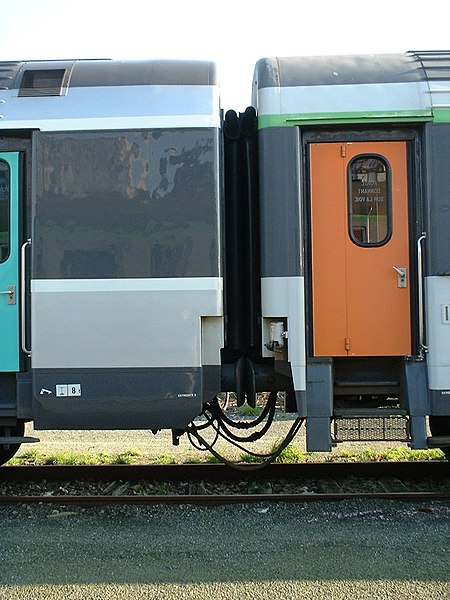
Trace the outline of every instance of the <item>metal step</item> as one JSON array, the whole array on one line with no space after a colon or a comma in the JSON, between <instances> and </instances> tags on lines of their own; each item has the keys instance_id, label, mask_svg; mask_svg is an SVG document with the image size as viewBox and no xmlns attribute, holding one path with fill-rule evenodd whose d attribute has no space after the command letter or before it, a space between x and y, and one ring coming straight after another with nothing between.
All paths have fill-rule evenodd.
<instances>
[{"instance_id":1,"label":"metal step","mask_svg":"<svg viewBox=\"0 0 450 600\"><path fill-rule=\"evenodd\" d=\"M348 408L336 408L333 415L337 418L341 417L346 418L357 418L361 417L365 418L372 417L390 417L405 416L408 414L406 410L401 408L386 407L380 408L375 408L352 407Z\"/></svg>"},{"instance_id":2,"label":"metal step","mask_svg":"<svg viewBox=\"0 0 450 600\"><path fill-rule=\"evenodd\" d=\"M335 380L335 386L340 387L375 387L379 386L386 387L396 387L400 385L399 381L387 380L370 380L372 381L364 380Z\"/></svg>"},{"instance_id":3,"label":"metal step","mask_svg":"<svg viewBox=\"0 0 450 600\"><path fill-rule=\"evenodd\" d=\"M334 396L368 395L388 395L395 397L401 393L401 385L393 385L393 382L387 382L383 381L378 383L371 382L370 385L366 382L355 382L335 383L333 392L334 391Z\"/></svg>"}]
</instances>

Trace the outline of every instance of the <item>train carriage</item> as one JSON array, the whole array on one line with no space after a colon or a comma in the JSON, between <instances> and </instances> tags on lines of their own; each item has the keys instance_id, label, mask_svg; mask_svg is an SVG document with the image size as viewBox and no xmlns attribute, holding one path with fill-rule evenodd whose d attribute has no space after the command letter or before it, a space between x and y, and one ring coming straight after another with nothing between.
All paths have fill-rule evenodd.
<instances>
[{"instance_id":1,"label":"train carriage","mask_svg":"<svg viewBox=\"0 0 450 600\"><path fill-rule=\"evenodd\" d=\"M446 52L410 52L404 55L340 56L263 59L256 65L253 103L258 111L260 163L262 321L280 321L287 335L287 359L291 365L299 413L307 418L308 449L327 451L336 440L407 439L413 447L427 447L426 415L430 415L435 434L450 435L450 332L448 315L450 296L450 196L447 161L450 143L450 54Z\"/></svg>"},{"instance_id":2,"label":"train carriage","mask_svg":"<svg viewBox=\"0 0 450 600\"><path fill-rule=\"evenodd\" d=\"M387 55L275 58L260 59L255 68L252 105L243 114L221 112L215 66L207 62L94 60L0 63L0 332L0 465L14 455L21 443L36 441L24 435L24 422L33 421L35 429L173 429L174 444L183 432L199 433L192 421L206 411L226 420L214 399L220 391L235 392L239 403L254 404L257 392L270 392L270 409L262 414L272 419L277 392L285 391L287 409L306 422L308 451L327 451L339 441L401 440L414 448L450 447L450 184L446 160L450 145L450 51Z\"/></svg>"},{"instance_id":3,"label":"train carriage","mask_svg":"<svg viewBox=\"0 0 450 600\"><path fill-rule=\"evenodd\" d=\"M102 61L2 63L3 74L0 169L2 178L2 260L0 264L2 346L0 424L6 457L11 451L6 442L23 440L22 421L33 419L37 429L160 428L182 428L201 411L204 396L208 398L220 388L220 349L223 345L223 324L220 189L220 120L218 86L213 63L165 61L114 62Z\"/></svg>"}]
</instances>

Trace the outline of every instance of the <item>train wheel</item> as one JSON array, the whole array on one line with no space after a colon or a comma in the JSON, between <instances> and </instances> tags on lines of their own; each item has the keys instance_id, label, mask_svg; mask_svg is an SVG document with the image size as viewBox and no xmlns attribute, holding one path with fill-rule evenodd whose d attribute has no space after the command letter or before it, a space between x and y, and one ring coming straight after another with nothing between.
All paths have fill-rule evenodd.
<instances>
[{"instance_id":1,"label":"train wheel","mask_svg":"<svg viewBox=\"0 0 450 600\"><path fill-rule=\"evenodd\" d=\"M0 466L9 460L16 454L20 447L20 444L11 444L7 445L0 445ZM16 426L12 427L0 427L0 437L7 435L17 437L23 437L24 435L25 426L23 421L18 421Z\"/></svg>"},{"instance_id":2,"label":"train wheel","mask_svg":"<svg viewBox=\"0 0 450 600\"><path fill-rule=\"evenodd\" d=\"M429 423L431 434L434 436L450 436L450 416L429 416ZM441 448L447 458L450 462L450 447L446 446Z\"/></svg>"}]
</instances>

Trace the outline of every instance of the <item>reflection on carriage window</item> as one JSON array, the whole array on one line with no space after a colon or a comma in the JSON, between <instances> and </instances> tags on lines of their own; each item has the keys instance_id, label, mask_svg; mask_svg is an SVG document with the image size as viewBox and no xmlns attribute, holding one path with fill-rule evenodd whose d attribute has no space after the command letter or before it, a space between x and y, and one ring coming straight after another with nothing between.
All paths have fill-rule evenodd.
<instances>
[{"instance_id":1,"label":"reflection on carriage window","mask_svg":"<svg viewBox=\"0 0 450 600\"><path fill-rule=\"evenodd\" d=\"M81 132L46 132L41 134L37 143L36 192L34 235L35 274L37 278L160 278L217 276L221 267L219 259L219 190L216 157L218 153L216 134L213 129L187 129Z\"/></svg>"},{"instance_id":2,"label":"reflection on carriage window","mask_svg":"<svg viewBox=\"0 0 450 600\"><path fill-rule=\"evenodd\" d=\"M5 262L9 256L10 250L10 172L8 164L4 161L0 161L0 263Z\"/></svg>"},{"instance_id":3,"label":"reflection on carriage window","mask_svg":"<svg viewBox=\"0 0 450 600\"><path fill-rule=\"evenodd\" d=\"M367 246L379 246L385 244L391 237L391 188L389 164L385 158L378 155L364 154L356 157L351 160L348 166L349 196L349 231L351 239L358 245Z\"/></svg>"}]
</instances>

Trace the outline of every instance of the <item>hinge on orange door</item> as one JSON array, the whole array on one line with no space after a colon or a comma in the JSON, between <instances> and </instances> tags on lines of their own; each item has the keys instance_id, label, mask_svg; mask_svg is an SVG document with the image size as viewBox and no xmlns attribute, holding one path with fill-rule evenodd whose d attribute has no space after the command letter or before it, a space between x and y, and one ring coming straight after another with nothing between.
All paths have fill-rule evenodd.
<instances>
[{"instance_id":1,"label":"hinge on orange door","mask_svg":"<svg viewBox=\"0 0 450 600\"><path fill-rule=\"evenodd\" d=\"M341 157L346 157L346 145L341 145L340 149L341 155Z\"/></svg>"},{"instance_id":2,"label":"hinge on orange door","mask_svg":"<svg viewBox=\"0 0 450 600\"><path fill-rule=\"evenodd\" d=\"M345 350L348 351L350 350L350 338L346 337L344 341L345 341Z\"/></svg>"}]
</instances>

